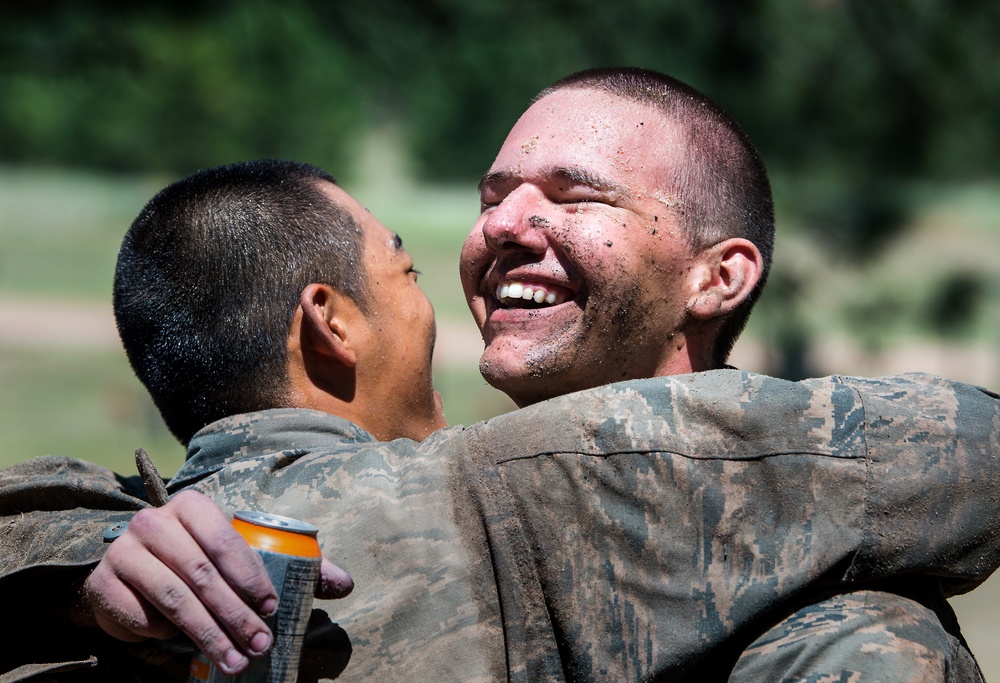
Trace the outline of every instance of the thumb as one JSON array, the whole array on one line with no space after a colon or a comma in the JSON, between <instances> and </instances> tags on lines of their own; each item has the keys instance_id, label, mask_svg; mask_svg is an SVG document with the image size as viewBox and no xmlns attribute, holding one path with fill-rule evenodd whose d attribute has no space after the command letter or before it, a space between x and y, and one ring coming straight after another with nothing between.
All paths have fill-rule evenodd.
<instances>
[{"instance_id":1,"label":"thumb","mask_svg":"<svg viewBox=\"0 0 1000 683\"><path fill-rule=\"evenodd\" d=\"M324 557L321 562L320 573L315 595L321 599L332 599L343 598L350 594L354 587L353 579L348 573Z\"/></svg>"}]
</instances>

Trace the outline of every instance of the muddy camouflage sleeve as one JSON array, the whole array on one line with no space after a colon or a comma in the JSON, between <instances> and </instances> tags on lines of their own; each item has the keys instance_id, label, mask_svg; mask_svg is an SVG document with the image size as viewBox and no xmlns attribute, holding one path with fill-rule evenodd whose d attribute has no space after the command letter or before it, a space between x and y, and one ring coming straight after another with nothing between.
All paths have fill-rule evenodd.
<instances>
[{"instance_id":1,"label":"muddy camouflage sleeve","mask_svg":"<svg viewBox=\"0 0 1000 683\"><path fill-rule=\"evenodd\" d=\"M0 580L31 567L76 567L98 563L104 552L103 534L111 525L129 520L134 512L149 505L141 497L142 484L137 477L122 477L107 469L84 461L65 457L47 456L37 458L0 470Z\"/></svg>"},{"instance_id":2,"label":"muddy camouflage sleeve","mask_svg":"<svg viewBox=\"0 0 1000 683\"><path fill-rule=\"evenodd\" d=\"M68 613L89 570L100 560L106 547L103 537L106 530L131 518L134 511L148 505L138 497L139 481L119 477L107 469L65 457L43 457L20 463L0 471L0 591L7 613L16 616L16 628L7 628L0 654L0 680L63 680L55 674L67 671L94 671L98 641L109 642L100 632L74 627Z\"/></svg>"},{"instance_id":3,"label":"muddy camouflage sleeve","mask_svg":"<svg viewBox=\"0 0 1000 683\"><path fill-rule=\"evenodd\" d=\"M561 399L487 422L468 436L481 513L488 522L490 546L496 568L512 680L576 679L583 680L678 680L684 672L695 672L733 640L747 644L812 594L910 573L938 578L948 594L969 589L987 577L998 564L998 400L982 389L921 376L874 380L826 379L792 383L736 371L621 384ZM519 444L503 436L518 430Z\"/></svg>"},{"instance_id":4,"label":"muddy camouflage sleeve","mask_svg":"<svg viewBox=\"0 0 1000 683\"><path fill-rule=\"evenodd\" d=\"M849 681L856 683L891 681L977 683L983 680L981 672L961 633L959 626L937 583L897 578L881 582L886 590L859 591L826 599L800 609L764 633L742 653L729 680L733 683L749 683L762 680L800 681ZM951 423L953 411L962 410L973 420L977 411L971 400L959 406L947 400L939 404L939 417L924 424L928 432ZM952 474L958 492L962 481L977 477L976 471L956 469ZM910 535L897 531L885 535L903 544L916 539L910 526ZM996 426L987 410L981 414L984 427ZM944 509L946 501L932 501L933 515ZM862 388L871 388L872 381L848 380ZM925 437L914 424L915 444ZM936 449L931 458L946 456L946 452ZM876 400L871 400L868 409L875 409ZM882 505L883 516L892 513ZM879 399L893 398L884 394ZM928 396L931 406L935 400Z\"/></svg>"}]
</instances>

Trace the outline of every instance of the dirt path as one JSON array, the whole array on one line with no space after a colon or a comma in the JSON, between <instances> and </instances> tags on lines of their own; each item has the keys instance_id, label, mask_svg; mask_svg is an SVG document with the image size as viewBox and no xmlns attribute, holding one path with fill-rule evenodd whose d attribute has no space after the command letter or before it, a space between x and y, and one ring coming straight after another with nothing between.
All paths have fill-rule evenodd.
<instances>
[{"instance_id":1,"label":"dirt path","mask_svg":"<svg viewBox=\"0 0 1000 683\"><path fill-rule=\"evenodd\" d=\"M0 346L38 348L64 348L70 346L81 348L119 348L120 344L110 304L75 301L59 301L51 299L32 299L24 297L0 296Z\"/></svg>"}]
</instances>

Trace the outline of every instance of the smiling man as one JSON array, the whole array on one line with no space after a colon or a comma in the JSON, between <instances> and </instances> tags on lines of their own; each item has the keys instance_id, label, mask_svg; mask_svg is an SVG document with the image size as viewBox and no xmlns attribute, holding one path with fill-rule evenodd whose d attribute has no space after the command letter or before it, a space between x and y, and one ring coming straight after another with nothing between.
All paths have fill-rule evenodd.
<instances>
[{"instance_id":1,"label":"smiling man","mask_svg":"<svg viewBox=\"0 0 1000 683\"><path fill-rule=\"evenodd\" d=\"M514 126L480 185L482 213L463 248L461 275L466 295L486 345L479 368L489 383L508 394L520 406L622 380L722 369L765 283L773 252L774 212L766 171L755 149L737 123L701 94L662 74L636 69L600 69L574 74L544 90ZM879 583L867 590L814 603L774 625L734 664L741 643L732 643L728 655L709 662L694 678L717 678L735 666L732 680L846 680L850 679L945 680L956 672L960 680L978 680L980 673L959 632L953 615L937 583L899 580Z\"/></svg>"},{"instance_id":2,"label":"smiling man","mask_svg":"<svg viewBox=\"0 0 1000 683\"><path fill-rule=\"evenodd\" d=\"M462 253L463 283L485 338L483 374L527 408L469 427L433 431L440 417L428 380L433 318L398 240L319 171L283 162L236 165L185 178L155 197L125 239L117 276L116 313L132 364L171 423L170 404L191 418L174 432L188 443L188 460L169 485L171 501L153 510L112 475L65 459L9 470L0 481L0 510L6 515L0 566L5 595L21 598L49 576L77 576L97 562L86 591L103 629L125 640L170 636L179 627L230 672L241 669L271 642L264 620L275 594L219 509L261 509L307 520L320 527L320 542L359 579L354 593L336 602L319 601L301 678L480 681L725 679L729 674L771 681L809 667L809 675L975 674L975 666L935 597L976 586L1000 563L998 399L980 389L924 377L863 380L837 377L793 383L720 368L764 280L773 224L766 178L753 149L724 114L685 86L647 71L586 73L543 94L515 127L483 183L483 212ZM66 642L99 648L103 666L150 666L162 676L191 657L191 643L121 645L100 638ZM803 664L797 634L813 636L831 622L845 627L821 642L834 645ZM914 576L913 599L885 591L881 582L903 574ZM100 537L109 523L131 518L131 527L105 550ZM881 658L859 663L856 631ZM600 85L616 74L624 93ZM58 621L42 611L43 628Z\"/></svg>"},{"instance_id":3,"label":"smiling man","mask_svg":"<svg viewBox=\"0 0 1000 683\"><path fill-rule=\"evenodd\" d=\"M764 284L771 259L774 229L773 208L766 172L753 146L735 123L699 93L671 79L638 70L596 71L574 75L544 91L514 126L480 185L482 213L463 250L461 272L466 294L486 344L480 367L485 378L522 405L574 391L627 379L686 373L722 367Z\"/></svg>"}]
</instances>

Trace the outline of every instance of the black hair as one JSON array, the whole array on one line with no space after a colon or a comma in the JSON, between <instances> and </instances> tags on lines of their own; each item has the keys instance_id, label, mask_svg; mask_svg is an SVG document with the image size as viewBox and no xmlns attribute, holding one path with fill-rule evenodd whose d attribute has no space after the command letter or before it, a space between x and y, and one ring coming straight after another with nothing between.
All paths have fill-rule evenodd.
<instances>
[{"instance_id":1,"label":"black hair","mask_svg":"<svg viewBox=\"0 0 1000 683\"><path fill-rule=\"evenodd\" d=\"M226 165L197 172L164 188L150 200L126 233L118 257L114 286L114 308L118 329L132 368L150 393L170 431L184 444L203 426L232 414L285 406L288 392L287 339L301 292L310 282L327 284L368 310L368 292L362 258L364 246L363 229L350 213L322 192L323 185L336 180L320 168L292 161L262 160Z\"/></svg>"}]
</instances>

